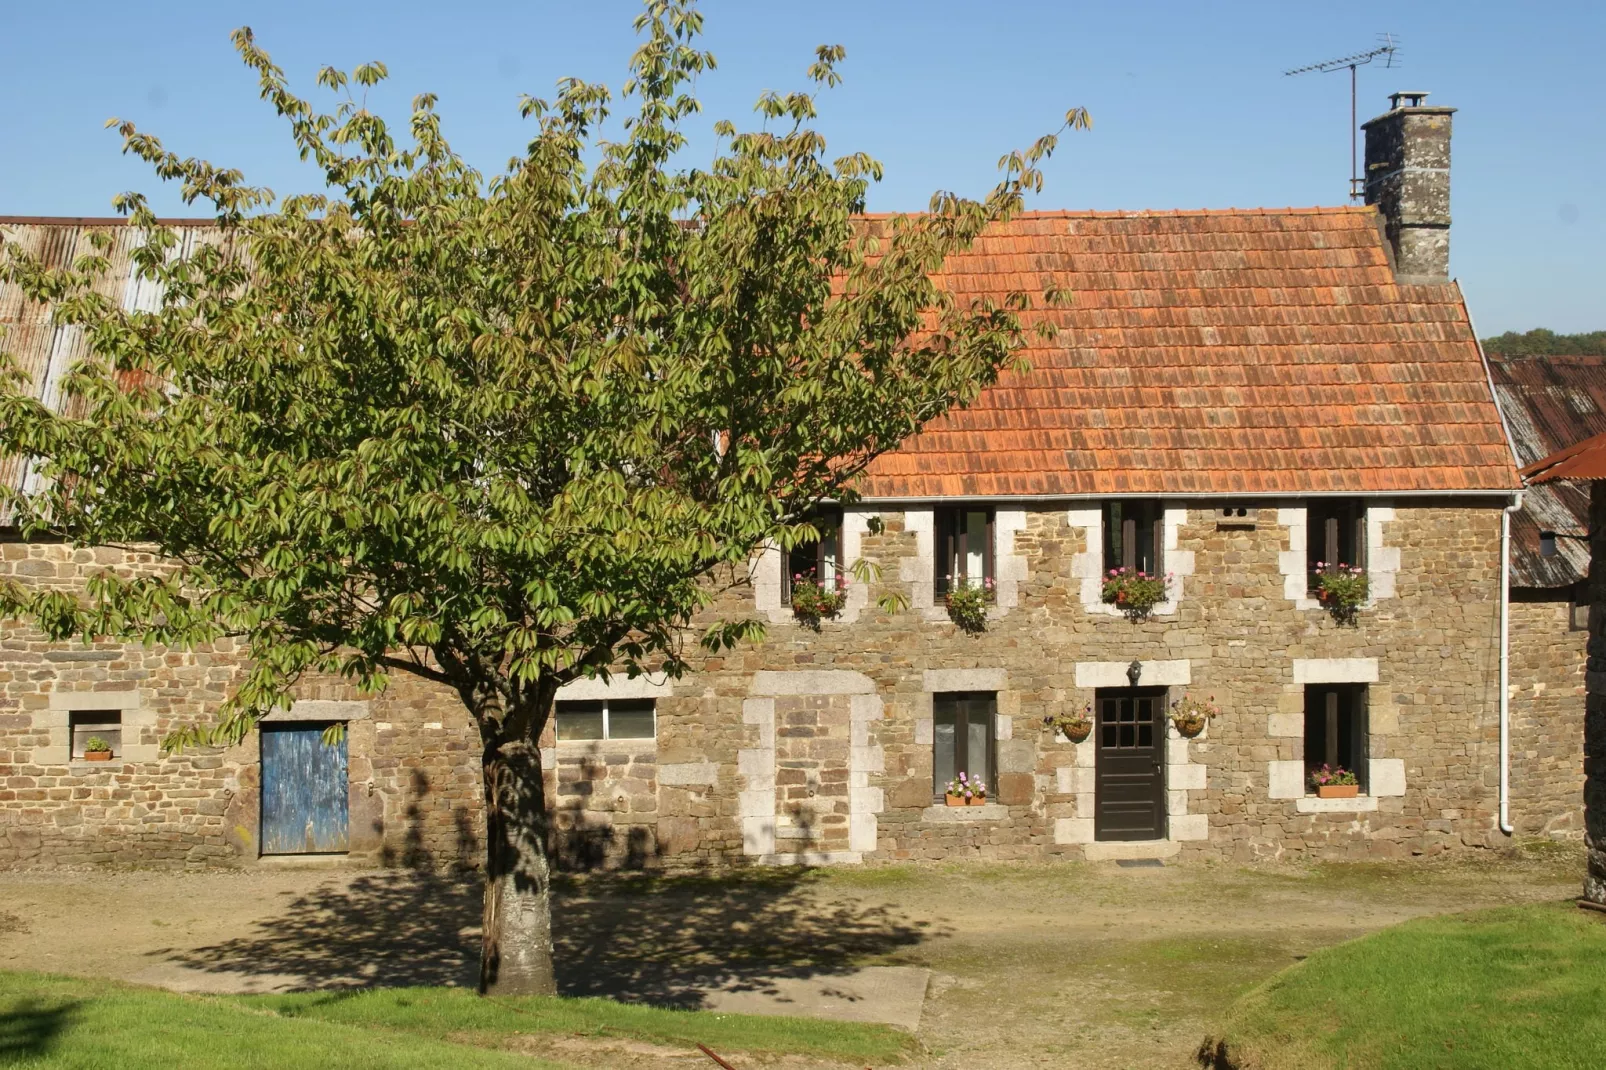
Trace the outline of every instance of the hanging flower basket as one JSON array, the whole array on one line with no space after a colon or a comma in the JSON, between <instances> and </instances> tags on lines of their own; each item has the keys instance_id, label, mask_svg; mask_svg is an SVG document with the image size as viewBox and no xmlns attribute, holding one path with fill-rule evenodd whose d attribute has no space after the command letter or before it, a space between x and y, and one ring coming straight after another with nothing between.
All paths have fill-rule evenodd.
<instances>
[{"instance_id":1,"label":"hanging flower basket","mask_svg":"<svg viewBox=\"0 0 1606 1070\"><path fill-rule=\"evenodd\" d=\"M1179 734L1185 738L1195 738L1203 732L1209 721L1219 715L1220 710L1214 703L1214 696L1205 701L1186 694L1180 699L1171 703L1171 719Z\"/></svg>"},{"instance_id":2,"label":"hanging flower basket","mask_svg":"<svg viewBox=\"0 0 1606 1070\"><path fill-rule=\"evenodd\" d=\"M1166 600L1172 576L1169 572L1165 577L1151 575L1139 569L1120 568L1111 570L1105 577L1102 586L1102 599L1104 603L1114 605L1132 619L1147 617L1157 605Z\"/></svg>"},{"instance_id":3,"label":"hanging flower basket","mask_svg":"<svg viewBox=\"0 0 1606 1070\"><path fill-rule=\"evenodd\" d=\"M1049 715L1044 718L1045 726L1060 733L1071 743L1081 743L1089 737L1093 728L1092 707L1090 702L1080 714L1069 714Z\"/></svg>"},{"instance_id":4,"label":"hanging flower basket","mask_svg":"<svg viewBox=\"0 0 1606 1070\"><path fill-rule=\"evenodd\" d=\"M1318 599L1340 623L1354 624L1359 609L1367 602L1369 594L1369 578L1362 568L1341 563L1332 564L1319 561L1312 573L1312 586Z\"/></svg>"},{"instance_id":5,"label":"hanging flower basket","mask_svg":"<svg viewBox=\"0 0 1606 1070\"><path fill-rule=\"evenodd\" d=\"M846 603L846 579L839 574L830 588L819 583L812 574L800 574L793 575L791 589L791 607L795 618L804 626L819 632L822 619L837 617Z\"/></svg>"},{"instance_id":6,"label":"hanging flower basket","mask_svg":"<svg viewBox=\"0 0 1606 1070\"><path fill-rule=\"evenodd\" d=\"M949 576L945 604L950 619L962 630L971 634L978 634L985 631L987 606L993 601L994 583L990 577L977 584Z\"/></svg>"}]
</instances>

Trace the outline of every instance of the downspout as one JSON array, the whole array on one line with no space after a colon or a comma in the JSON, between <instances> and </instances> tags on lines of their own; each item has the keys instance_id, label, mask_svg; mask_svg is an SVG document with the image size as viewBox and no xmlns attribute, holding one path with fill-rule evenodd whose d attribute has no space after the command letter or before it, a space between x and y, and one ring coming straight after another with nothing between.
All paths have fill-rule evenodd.
<instances>
[{"instance_id":1,"label":"downspout","mask_svg":"<svg viewBox=\"0 0 1606 1070\"><path fill-rule=\"evenodd\" d=\"M1502 512L1500 553L1501 565L1499 684L1499 830L1509 837L1514 831L1509 814L1510 782L1509 769L1510 747L1509 674L1509 600L1510 578L1510 529L1511 515L1522 507L1524 492L1516 491L1511 502Z\"/></svg>"}]
</instances>

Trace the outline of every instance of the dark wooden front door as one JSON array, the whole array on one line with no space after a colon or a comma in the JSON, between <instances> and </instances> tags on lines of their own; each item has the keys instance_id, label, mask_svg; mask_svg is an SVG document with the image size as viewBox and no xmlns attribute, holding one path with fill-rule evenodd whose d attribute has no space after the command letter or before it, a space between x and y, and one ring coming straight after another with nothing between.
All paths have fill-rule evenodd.
<instances>
[{"instance_id":1,"label":"dark wooden front door","mask_svg":"<svg viewBox=\"0 0 1606 1070\"><path fill-rule=\"evenodd\" d=\"M336 853L348 850L348 770L346 738L331 746L321 740L326 724L303 722L261 724L261 829L263 854Z\"/></svg>"},{"instance_id":2,"label":"dark wooden front door","mask_svg":"<svg viewBox=\"0 0 1606 1070\"><path fill-rule=\"evenodd\" d=\"M1095 840L1103 841L1156 840L1166 837L1165 775L1165 688L1135 688L1131 689L1102 689L1097 692L1097 727L1095 819Z\"/></svg>"}]
</instances>

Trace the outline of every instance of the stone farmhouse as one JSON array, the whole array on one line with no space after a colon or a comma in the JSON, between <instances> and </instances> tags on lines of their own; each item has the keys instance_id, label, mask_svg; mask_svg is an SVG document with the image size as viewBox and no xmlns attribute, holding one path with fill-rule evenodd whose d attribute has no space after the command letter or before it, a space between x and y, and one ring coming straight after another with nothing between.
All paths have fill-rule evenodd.
<instances>
[{"instance_id":1,"label":"stone farmhouse","mask_svg":"<svg viewBox=\"0 0 1606 1070\"><path fill-rule=\"evenodd\" d=\"M945 282L961 298L1041 285L1046 274L1072 293L1057 343L1032 342L1030 372L1013 374L873 467L853 505L821 516L822 542L789 555L765 552L721 611L766 619L766 641L707 659L683 679L575 683L563 693L546 746L557 804L555 846L570 866L867 863L899 859L1388 856L1503 844L1507 832L1572 834L1578 825L1582 699L1572 699L1584 642L1560 602L1522 601L1506 616L1504 542L1520 490L1512 444L1461 293L1448 274L1450 110L1411 94L1367 124L1367 205L1308 209L1023 214L948 264ZM179 861L226 864L310 851L397 864L477 863L480 833L478 735L454 696L402 677L377 696L315 681L238 748L159 753L163 732L215 709L240 672L235 650L51 645L21 623L0 624L0 862ZM70 590L96 569L148 567L141 555L17 541L0 544L4 575ZM81 340L0 290L0 320L48 402ZM794 575L831 579L860 558L881 567L877 584L849 584L841 612L811 628L790 607ZM0 237L59 263L109 221L4 219ZM1353 614L1335 613L1317 596L1312 574L1321 562L1363 566L1370 590ZM1143 614L1104 601L1107 573L1127 567L1169 577L1162 601ZM1167 713L1183 697L1210 700L1222 711L1195 738L1181 736ZM989 592L982 629L959 628L945 598L977 584ZM1360 783L1351 798L1320 798L1309 777L1323 763L1353 769ZM989 785L984 804L946 806L945 783L961 771ZM1095 724L1081 743L1044 722L1086 711ZM909 608L890 615L875 604L881 588L905 595ZM340 747L322 747L318 733L333 720L349 727ZM90 736L110 742L109 759L85 754ZM130 283L122 297L132 309L151 296ZM184 241L206 241L204 225L182 225ZM14 459L5 478L30 478Z\"/></svg>"}]
</instances>

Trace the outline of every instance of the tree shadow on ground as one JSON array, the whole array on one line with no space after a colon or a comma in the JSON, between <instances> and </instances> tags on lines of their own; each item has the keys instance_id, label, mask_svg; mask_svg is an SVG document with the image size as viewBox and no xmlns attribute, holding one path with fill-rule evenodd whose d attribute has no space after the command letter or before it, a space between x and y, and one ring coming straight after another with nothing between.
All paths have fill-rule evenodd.
<instances>
[{"instance_id":1,"label":"tree shadow on ground","mask_svg":"<svg viewBox=\"0 0 1606 1070\"><path fill-rule=\"evenodd\" d=\"M886 956L935 935L926 922L913 921L885 908L820 895L814 870L796 867L686 876L601 873L555 879L554 928L560 989L565 993L692 1008L712 989L762 991L775 979L847 973L868 959ZM471 986L477 983L482 896L481 877L460 867L478 842L461 824L454 859L435 859L419 833L420 811L411 806L402 850L384 859L411 867L324 879L310 891L296 894L244 936L200 948L164 949L151 954L172 966L237 977L240 988L334 989L385 986ZM559 861L582 869L612 852L577 842L555 852ZM641 863L627 841L623 864Z\"/></svg>"},{"instance_id":2,"label":"tree shadow on ground","mask_svg":"<svg viewBox=\"0 0 1606 1070\"><path fill-rule=\"evenodd\" d=\"M80 1008L80 1001L50 1002L33 999L23 999L0 1006L0 1065L40 1059L48 1056L56 1038L69 1024Z\"/></svg>"},{"instance_id":3,"label":"tree shadow on ground","mask_svg":"<svg viewBox=\"0 0 1606 1070\"><path fill-rule=\"evenodd\" d=\"M868 960L881 959L942 934L928 921L914 920L885 907L842 898L830 899L817 892L815 871L794 867L700 876L603 875L562 882L554 917L560 989L567 995L607 997L690 1009L702 1006L707 991L771 991L774 980L850 973Z\"/></svg>"}]
</instances>

